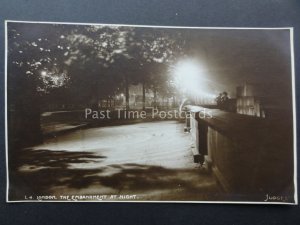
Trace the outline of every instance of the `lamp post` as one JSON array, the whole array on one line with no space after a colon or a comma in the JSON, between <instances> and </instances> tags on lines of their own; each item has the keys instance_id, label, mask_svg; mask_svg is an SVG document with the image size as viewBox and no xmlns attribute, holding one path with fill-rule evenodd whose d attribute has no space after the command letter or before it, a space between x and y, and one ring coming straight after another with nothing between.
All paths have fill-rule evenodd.
<instances>
[{"instance_id":1,"label":"lamp post","mask_svg":"<svg viewBox=\"0 0 300 225\"><path fill-rule=\"evenodd\" d=\"M175 83L176 83L180 93L182 100L182 102L180 106L180 113L184 112L185 114L185 123L184 132L189 133L191 129L190 118L191 114L188 109L185 108L185 104L188 100L187 98L188 96L192 96L194 97L199 92L201 81L201 69L199 64L194 60L189 59L191 60L186 60L180 61L175 65L174 70L174 77Z\"/></svg>"}]
</instances>

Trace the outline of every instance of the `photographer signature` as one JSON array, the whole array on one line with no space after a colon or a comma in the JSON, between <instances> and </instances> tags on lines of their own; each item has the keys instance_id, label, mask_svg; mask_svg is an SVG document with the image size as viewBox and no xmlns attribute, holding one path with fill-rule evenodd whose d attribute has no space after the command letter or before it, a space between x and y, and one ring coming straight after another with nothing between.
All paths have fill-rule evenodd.
<instances>
[{"instance_id":1,"label":"photographer signature","mask_svg":"<svg viewBox=\"0 0 300 225\"><path fill-rule=\"evenodd\" d=\"M288 201L288 197L287 196L277 195L272 195L266 194L265 197L264 201L266 202L269 201Z\"/></svg>"}]
</instances>

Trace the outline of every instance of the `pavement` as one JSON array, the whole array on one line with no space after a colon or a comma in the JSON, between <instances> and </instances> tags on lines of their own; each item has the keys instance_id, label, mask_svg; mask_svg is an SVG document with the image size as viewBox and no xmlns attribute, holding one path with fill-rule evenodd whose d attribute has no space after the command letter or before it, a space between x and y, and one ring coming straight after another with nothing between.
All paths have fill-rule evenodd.
<instances>
[{"instance_id":1,"label":"pavement","mask_svg":"<svg viewBox=\"0 0 300 225\"><path fill-rule=\"evenodd\" d=\"M193 156L190 148L192 143L190 135L183 132L184 124L174 121L159 121L155 122L138 123L127 125L99 127L95 128L84 128L50 138L41 145L22 150L20 154L18 170L10 174L10 200L21 200L30 196L34 200L41 196L52 196L53 200L62 200L61 195L74 196L102 195L102 200L120 201L125 200L148 201L209 201L220 200L221 191L213 176L193 162ZM114 196L111 200L108 196Z\"/></svg>"}]
</instances>

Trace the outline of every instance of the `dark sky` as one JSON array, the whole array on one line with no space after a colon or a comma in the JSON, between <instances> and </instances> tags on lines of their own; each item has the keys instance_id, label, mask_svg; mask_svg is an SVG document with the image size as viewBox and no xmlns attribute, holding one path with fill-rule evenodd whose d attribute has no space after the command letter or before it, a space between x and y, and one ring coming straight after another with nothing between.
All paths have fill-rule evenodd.
<instances>
[{"instance_id":1,"label":"dark sky","mask_svg":"<svg viewBox=\"0 0 300 225\"><path fill-rule=\"evenodd\" d=\"M203 68L204 72L208 81L208 85L212 92L218 92L224 90L228 91L234 96L236 86L246 83L260 84L266 88L271 93L280 93L288 94L291 90L291 70L290 33L289 29L279 30L216 30L198 29L196 30L187 30L183 34L190 46L187 50L188 54L198 59Z\"/></svg>"}]
</instances>

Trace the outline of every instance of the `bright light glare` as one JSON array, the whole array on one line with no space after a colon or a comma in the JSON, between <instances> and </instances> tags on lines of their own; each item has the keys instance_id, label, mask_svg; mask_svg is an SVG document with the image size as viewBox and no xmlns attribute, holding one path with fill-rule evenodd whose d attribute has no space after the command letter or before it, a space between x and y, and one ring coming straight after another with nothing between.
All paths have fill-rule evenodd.
<instances>
[{"instance_id":1,"label":"bright light glare","mask_svg":"<svg viewBox=\"0 0 300 225\"><path fill-rule=\"evenodd\" d=\"M211 100L215 98L215 95L210 93L209 91L207 75L205 71L207 71L199 62L193 59L186 60L180 61L174 66L172 72L174 77L174 81L177 87L181 92L183 96L188 97L194 99L202 99Z\"/></svg>"},{"instance_id":2,"label":"bright light glare","mask_svg":"<svg viewBox=\"0 0 300 225\"><path fill-rule=\"evenodd\" d=\"M44 76L48 75L47 74L47 72L45 71L41 71L41 75Z\"/></svg>"},{"instance_id":3,"label":"bright light glare","mask_svg":"<svg viewBox=\"0 0 300 225\"><path fill-rule=\"evenodd\" d=\"M175 81L175 82L182 91L187 92L187 91L193 93L199 91L201 83L201 79L203 75L202 73L201 75L201 68L199 64L192 60L187 60L177 63L177 64L174 69Z\"/></svg>"}]
</instances>

